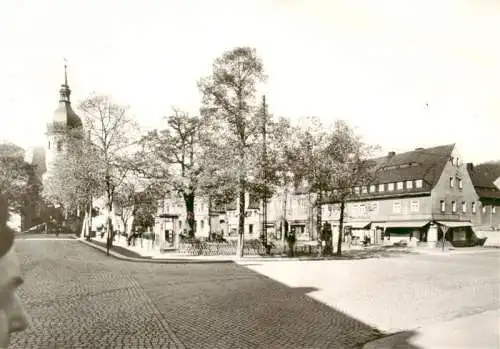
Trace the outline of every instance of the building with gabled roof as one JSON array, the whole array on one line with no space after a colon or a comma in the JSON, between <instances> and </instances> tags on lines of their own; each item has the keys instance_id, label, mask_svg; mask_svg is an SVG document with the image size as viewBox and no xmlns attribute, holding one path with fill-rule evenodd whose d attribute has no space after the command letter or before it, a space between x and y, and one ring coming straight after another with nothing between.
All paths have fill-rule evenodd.
<instances>
[{"instance_id":1,"label":"building with gabled roof","mask_svg":"<svg viewBox=\"0 0 500 349\"><path fill-rule=\"evenodd\" d=\"M477 226L477 229L484 230L500 230L500 190L499 186L500 182L500 161L490 162L475 165L468 163L467 168L476 192L479 198L480 204L478 208L480 212L480 219Z\"/></svg>"},{"instance_id":2,"label":"building with gabled roof","mask_svg":"<svg viewBox=\"0 0 500 349\"><path fill-rule=\"evenodd\" d=\"M477 223L479 202L467 170L455 145L450 144L429 148L420 148L400 154L389 152L386 156L368 160L369 170L373 173L370 182L352 189L353 195L348 199L344 219L344 234L362 239L368 236L374 243L390 243L402 241L406 243L422 242L434 244L445 234L447 239L456 245L465 245L473 243L474 235L471 227ZM339 205L333 204L323 208L323 218L335 227L339 220Z\"/></svg>"}]
</instances>

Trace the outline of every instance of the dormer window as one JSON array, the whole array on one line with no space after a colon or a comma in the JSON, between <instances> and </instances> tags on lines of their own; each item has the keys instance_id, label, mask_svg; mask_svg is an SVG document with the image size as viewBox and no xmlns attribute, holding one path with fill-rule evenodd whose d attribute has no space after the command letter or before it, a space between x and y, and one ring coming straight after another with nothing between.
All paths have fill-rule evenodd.
<instances>
[{"instance_id":1,"label":"dormer window","mask_svg":"<svg viewBox=\"0 0 500 349\"><path fill-rule=\"evenodd\" d=\"M394 191L394 183L388 183L388 191Z\"/></svg>"},{"instance_id":2,"label":"dormer window","mask_svg":"<svg viewBox=\"0 0 500 349\"><path fill-rule=\"evenodd\" d=\"M416 188L422 188L423 184L423 180L419 179L420 180L416 180L415 183Z\"/></svg>"},{"instance_id":3,"label":"dormer window","mask_svg":"<svg viewBox=\"0 0 500 349\"><path fill-rule=\"evenodd\" d=\"M367 187L368 186L362 186L362 193L365 194L366 194L368 190Z\"/></svg>"},{"instance_id":4,"label":"dormer window","mask_svg":"<svg viewBox=\"0 0 500 349\"><path fill-rule=\"evenodd\" d=\"M403 190L403 182L397 182L397 190Z\"/></svg>"},{"instance_id":5,"label":"dormer window","mask_svg":"<svg viewBox=\"0 0 500 349\"><path fill-rule=\"evenodd\" d=\"M384 192L385 190L385 184L379 184L378 191L380 192Z\"/></svg>"},{"instance_id":6,"label":"dormer window","mask_svg":"<svg viewBox=\"0 0 500 349\"><path fill-rule=\"evenodd\" d=\"M408 189L412 189L413 187L413 181L409 180L407 181L406 182L406 188Z\"/></svg>"},{"instance_id":7,"label":"dormer window","mask_svg":"<svg viewBox=\"0 0 500 349\"><path fill-rule=\"evenodd\" d=\"M376 191L376 186L374 185L370 185L370 192L373 193Z\"/></svg>"}]
</instances>

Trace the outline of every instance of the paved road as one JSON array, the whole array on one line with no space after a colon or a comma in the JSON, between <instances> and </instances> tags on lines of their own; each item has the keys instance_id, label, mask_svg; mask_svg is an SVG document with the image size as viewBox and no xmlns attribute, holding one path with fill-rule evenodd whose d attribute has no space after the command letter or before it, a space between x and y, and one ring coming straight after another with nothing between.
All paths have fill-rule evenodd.
<instances>
[{"instance_id":1,"label":"paved road","mask_svg":"<svg viewBox=\"0 0 500 349\"><path fill-rule=\"evenodd\" d=\"M285 270L281 263L269 262L248 267L251 269L291 287L313 287L319 290L310 294L311 297L346 313L385 332L392 332L408 330L500 309L500 250L494 251L482 249L462 249L453 252L431 255L410 255L392 258L379 258L351 261L289 262ZM483 324L487 327L492 324Z\"/></svg>"},{"instance_id":2,"label":"paved road","mask_svg":"<svg viewBox=\"0 0 500 349\"><path fill-rule=\"evenodd\" d=\"M225 348L355 348L380 336L378 331L351 317L312 299L304 294L314 289L288 287L237 264L188 264L162 265L119 261L75 240L51 239L23 240L16 241L16 249L21 257L26 281L19 293L33 319L33 327L29 331L13 336L12 348Z\"/></svg>"}]
</instances>

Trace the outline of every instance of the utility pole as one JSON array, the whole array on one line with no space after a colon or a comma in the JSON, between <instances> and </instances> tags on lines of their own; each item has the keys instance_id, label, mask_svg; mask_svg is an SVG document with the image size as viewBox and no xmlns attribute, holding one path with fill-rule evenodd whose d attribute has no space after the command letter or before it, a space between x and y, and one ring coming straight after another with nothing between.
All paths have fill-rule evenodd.
<instances>
[{"instance_id":1,"label":"utility pole","mask_svg":"<svg viewBox=\"0 0 500 349\"><path fill-rule=\"evenodd\" d=\"M267 244L267 151L266 128L267 120L266 101L266 97L267 96L263 95L262 100L262 120L263 118L262 125L263 144L262 157L262 173L264 186L263 191L263 208L262 231L262 241L265 247Z\"/></svg>"}]
</instances>

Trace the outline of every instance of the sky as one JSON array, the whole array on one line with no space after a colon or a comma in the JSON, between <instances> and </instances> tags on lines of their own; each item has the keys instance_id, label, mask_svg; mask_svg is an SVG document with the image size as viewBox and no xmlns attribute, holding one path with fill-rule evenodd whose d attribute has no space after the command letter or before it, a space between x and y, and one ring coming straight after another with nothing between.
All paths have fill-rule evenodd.
<instances>
[{"instance_id":1,"label":"sky","mask_svg":"<svg viewBox=\"0 0 500 349\"><path fill-rule=\"evenodd\" d=\"M476 163L500 159L500 81L500 0L408 0L404 1L374 0L156 0L3 0L0 21L0 137L25 147L42 146L45 142L44 132L58 104L58 91L64 75L64 57L68 63L68 76L74 106L93 92L110 95L117 102L129 106L131 115L146 129L165 126L163 116L171 115L172 105L194 114L200 109L200 96L197 86L198 79L210 74L213 60L225 51L237 46L253 46L262 60L269 79L259 92L265 94L272 114L295 119L306 116L318 116L326 124L338 119L346 120L366 142L380 146L382 151L407 151L415 148L455 143L465 161Z\"/></svg>"}]
</instances>

